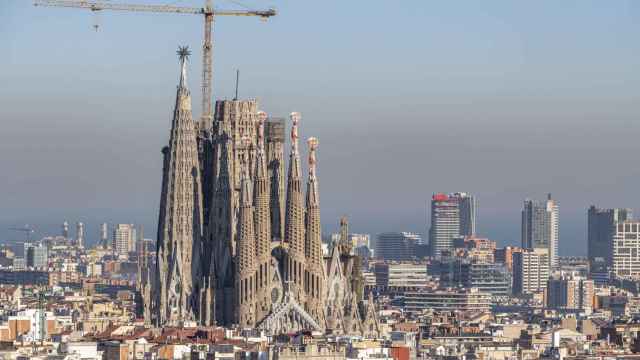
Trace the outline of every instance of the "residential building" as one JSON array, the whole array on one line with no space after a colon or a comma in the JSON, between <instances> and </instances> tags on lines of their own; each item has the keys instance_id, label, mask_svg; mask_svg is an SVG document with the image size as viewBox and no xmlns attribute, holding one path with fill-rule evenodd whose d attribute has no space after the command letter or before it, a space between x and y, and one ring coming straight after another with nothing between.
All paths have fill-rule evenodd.
<instances>
[{"instance_id":1,"label":"residential building","mask_svg":"<svg viewBox=\"0 0 640 360\"><path fill-rule=\"evenodd\" d=\"M532 249L525 249L521 252L513 253L513 294L530 294L542 292L546 287L549 274L549 260L548 249L544 248L536 248Z\"/></svg>"},{"instance_id":2,"label":"residential building","mask_svg":"<svg viewBox=\"0 0 640 360\"><path fill-rule=\"evenodd\" d=\"M390 289L393 291L400 290L426 288L428 282L427 267L426 263L418 262L383 262L374 264L374 271L376 282L376 287L383 291Z\"/></svg>"},{"instance_id":3,"label":"residential building","mask_svg":"<svg viewBox=\"0 0 640 360\"><path fill-rule=\"evenodd\" d=\"M450 287L476 288L483 292L489 293L495 296L506 296L511 295L511 289L512 281L511 274L503 264L488 262L479 262L463 258L456 258L450 261L441 263L441 270L440 281L443 286Z\"/></svg>"},{"instance_id":4,"label":"residential building","mask_svg":"<svg viewBox=\"0 0 640 360\"><path fill-rule=\"evenodd\" d=\"M127 255L132 249L134 245L135 233L135 229L133 225L129 224L118 224L114 226L113 234L113 238L112 247L116 254L121 255Z\"/></svg>"},{"instance_id":5,"label":"residential building","mask_svg":"<svg viewBox=\"0 0 640 360\"><path fill-rule=\"evenodd\" d=\"M534 249L541 248L548 249L549 257L549 264L550 268L556 268L558 264L559 218L559 208L557 202L548 193L548 199L544 202L536 201L527 199L524 203L524 207L522 211L522 247L528 249Z\"/></svg>"},{"instance_id":6,"label":"residential building","mask_svg":"<svg viewBox=\"0 0 640 360\"><path fill-rule=\"evenodd\" d=\"M546 304L548 308L568 310L581 311L589 314L593 311L594 291L594 281L573 274L555 273L548 279L547 288Z\"/></svg>"},{"instance_id":7,"label":"residential building","mask_svg":"<svg viewBox=\"0 0 640 360\"><path fill-rule=\"evenodd\" d=\"M470 288L468 289L447 289L429 290L418 292L409 292L405 294L405 309L408 311L420 311L430 309L437 311L463 311L478 312L489 311L491 303L491 295L476 288Z\"/></svg>"},{"instance_id":8,"label":"residential building","mask_svg":"<svg viewBox=\"0 0 640 360\"><path fill-rule=\"evenodd\" d=\"M613 238L612 251L612 259L613 273L616 277L625 278L632 278L636 279L640 278L640 221L625 221L616 224L616 231Z\"/></svg>"},{"instance_id":9,"label":"residential building","mask_svg":"<svg viewBox=\"0 0 640 360\"><path fill-rule=\"evenodd\" d=\"M494 255L495 262L501 263L505 265L509 272L513 272L512 263L513 254L522 251L522 248L518 247L506 246L504 248L500 248L495 250Z\"/></svg>"}]
</instances>

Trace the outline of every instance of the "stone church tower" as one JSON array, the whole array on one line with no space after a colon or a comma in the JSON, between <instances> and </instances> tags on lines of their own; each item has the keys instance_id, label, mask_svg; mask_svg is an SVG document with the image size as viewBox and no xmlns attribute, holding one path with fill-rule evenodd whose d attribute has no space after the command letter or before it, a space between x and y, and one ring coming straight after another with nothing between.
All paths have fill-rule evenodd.
<instances>
[{"instance_id":1,"label":"stone church tower","mask_svg":"<svg viewBox=\"0 0 640 360\"><path fill-rule=\"evenodd\" d=\"M202 207L201 184L195 124L192 118L190 93L187 87L187 59L191 52L185 47L179 49L181 71L168 146L163 149L164 160L158 230L156 285L154 289L155 323L159 325L175 324L196 320L197 309L194 309L194 294L200 278L200 253L202 230Z\"/></svg>"},{"instance_id":2,"label":"stone church tower","mask_svg":"<svg viewBox=\"0 0 640 360\"><path fill-rule=\"evenodd\" d=\"M266 113L257 110L256 100L217 101L213 123L203 122L197 127L192 118L190 96L186 83L186 64L188 49L180 48L181 74L169 143L164 149L162 185L156 265L151 289L141 287L152 321L160 326L197 322L201 325L237 326L262 329L271 334L302 330L363 335L365 331L376 332L375 308L370 300L368 307L363 307L359 261L346 244L346 225L342 242L334 246L329 257L323 255L317 163L318 140L313 138L308 139L308 176L304 192L299 145L300 113L291 113L291 144L286 179L284 172L284 121L268 120Z\"/></svg>"}]
</instances>

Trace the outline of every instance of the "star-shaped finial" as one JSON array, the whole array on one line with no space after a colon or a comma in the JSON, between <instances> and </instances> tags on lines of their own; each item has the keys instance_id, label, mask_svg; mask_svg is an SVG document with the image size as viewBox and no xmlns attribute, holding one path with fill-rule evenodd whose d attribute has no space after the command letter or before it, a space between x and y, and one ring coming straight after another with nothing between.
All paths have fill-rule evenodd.
<instances>
[{"instance_id":1,"label":"star-shaped finial","mask_svg":"<svg viewBox=\"0 0 640 360\"><path fill-rule=\"evenodd\" d=\"M191 54L191 51L190 51L188 46L179 46L178 49L177 53L181 62L182 61L188 60L188 58Z\"/></svg>"}]
</instances>

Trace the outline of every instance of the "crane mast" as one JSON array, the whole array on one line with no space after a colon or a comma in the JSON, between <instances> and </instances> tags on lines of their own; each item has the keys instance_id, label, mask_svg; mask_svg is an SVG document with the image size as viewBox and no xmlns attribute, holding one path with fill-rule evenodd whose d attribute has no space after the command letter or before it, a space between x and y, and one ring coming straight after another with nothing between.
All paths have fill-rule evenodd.
<instances>
[{"instance_id":1,"label":"crane mast","mask_svg":"<svg viewBox=\"0 0 640 360\"><path fill-rule=\"evenodd\" d=\"M203 50L202 61L202 109L201 118L198 126L200 131L206 130L210 128L212 119L212 97L213 57L212 29L215 16L254 16L263 19L267 19L276 15L275 9L259 10L214 10L212 4L212 0L206 0L205 6L201 8L195 7L186 7L170 5L156 5L136 4L114 3L103 1L71 0L34 0L34 6L65 7L87 9L91 11L100 11L105 10L162 13L170 13L204 15L204 36L202 50Z\"/></svg>"},{"instance_id":2,"label":"crane mast","mask_svg":"<svg viewBox=\"0 0 640 360\"><path fill-rule=\"evenodd\" d=\"M212 123L212 75L213 69L212 50L213 46L212 41L213 14L212 9L212 0L207 0L206 5L207 12L205 12L202 57L202 109L200 122L198 127L200 131L208 130Z\"/></svg>"}]
</instances>

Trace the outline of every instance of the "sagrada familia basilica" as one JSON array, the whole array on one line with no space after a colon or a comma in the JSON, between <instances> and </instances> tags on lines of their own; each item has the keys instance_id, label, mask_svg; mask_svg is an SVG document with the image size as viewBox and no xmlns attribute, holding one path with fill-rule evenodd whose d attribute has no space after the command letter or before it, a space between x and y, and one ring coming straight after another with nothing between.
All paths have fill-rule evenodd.
<instances>
[{"instance_id":1,"label":"sagrada familia basilica","mask_svg":"<svg viewBox=\"0 0 640 360\"><path fill-rule=\"evenodd\" d=\"M267 118L266 114L258 110L256 100L217 100L213 120L196 122L192 118L190 91L187 85L187 48L180 48L181 71L168 145L162 149L163 167L156 261L147 266L141 283L146 321L158 326L191 324L229 326L261 329L270 334L306 330L376 337L379 331L373 300L363 298L363 282L359 259L349 243L346 218L341 220L341 240L330 245L328 254L323 253L317 168L318 139L308 138L308 171L305 188L301 162L299 133L300 113L291 113L290 147L287 172L285 177L285 120Z\"/></svg>"}]
</instances>

